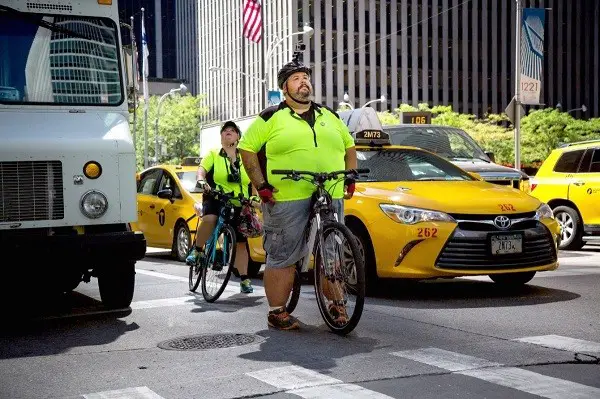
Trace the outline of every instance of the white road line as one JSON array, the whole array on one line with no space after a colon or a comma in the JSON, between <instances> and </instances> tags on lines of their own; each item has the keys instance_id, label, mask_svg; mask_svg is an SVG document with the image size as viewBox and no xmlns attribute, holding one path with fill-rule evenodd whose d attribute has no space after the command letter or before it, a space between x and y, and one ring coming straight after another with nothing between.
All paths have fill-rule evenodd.
<instances>
[{"instance_id":1,"label":"white road line","mask_svg":"<svg viewBox=\"0 0 600 399\"><path fill-rule=\"evenodd\" d=\"M354 384L345 384L341 380L298 366L287 366L267 369L247 373L245 374L280 389L285 389L287 393L294 394L303 398L312 399L327 399L331 398L342 399L392 399L391 397L362 387Z\"/></svg>"},{"instance_id":2,"label":"white road line","mask_svg":"<svg viewBox=\"0 0 600 399\"><path fill-rule=\"evenodd\" d=\"M472 377L539 396L552 399L587 399L600 397L600 389L569 381L544 375L519 368L503 366L487 360L434 348L421 349L397 352L392 352L393 355L406 358L433 366L448 370L458 374Z\"/></svg>"},{"instance_id":3,"label":"white road line","mask_svg":"<svg viewBox=\"0 0 600 399\"><path fill-rule=\"evenodd\" d=\"M148 388L144 386L145 387L126 388L126 389L107 391L101 392L82 395L85 399L165 399Z\"/></svg>"},{"instance_id":4,"label":"white road line","mask_svg":"<svg viewBox=\"0 0 600 399\"><path fill-rule=\"evenodd\" d=\"M150 276L155 277L172 280L182 281L187 283L188 282L188 278L187 277L183 277L172 275L169 274L156 272L143 269L136 269L136 273L142 274Z\"/></svg>"},{"instance_id":5,"label":"white road line","mask_svg":"<svg viewBox=\"0 0 600 399\"><path fill-rule=\"evenodd\" d=\"M194 305L195 296L190 295L189 296L181 297L160 299L140 301L132 302L130 306L132 310L146 309L164 307L174 306L189 305Z\"/></svg>"},{"instance_id":6,"label":"white road line","mask_svg":"<svg viewBox=\"0 0 600 399\"><path fill-rule=\"evenodd\" d=\"M600 353L600 343L578 339L556 335L546 335L544 336L534 336L515 339L512 341L516 341L534 344L545 347L563 350L580 353Z\"/></svg>"}]
</instances>

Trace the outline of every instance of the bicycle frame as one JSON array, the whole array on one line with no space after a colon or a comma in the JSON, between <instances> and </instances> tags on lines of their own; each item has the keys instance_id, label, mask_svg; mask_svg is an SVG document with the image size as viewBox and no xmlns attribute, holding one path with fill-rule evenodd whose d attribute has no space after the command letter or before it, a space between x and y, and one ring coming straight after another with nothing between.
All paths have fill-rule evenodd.
<instances>
[{"instance_id":1,"label":"bicycle frame","mask_svg":"<svg viewBox=\"0 0 600 399\"><path fill-rule=\"evenodd\" d=\"M300 272L304 273L308 272L311 256L314 250L315 242L317 235L318 235L322 241L322 229L323 223L321 215L321 211L326 210L332 212L335 220L338 221L338 215L333 208L331 196L325 190L318 186L316 199L311 209L311 215L309 219L309 225L307 239L308 254L303 258L300 267ZM322 250L323 244L318 247Z\"/></svg>"},{"instance_id":2,"label":"bicycle frame","mask_svg":"<svg viewBox=\"0 0 600 399\"><path fill-rule=\"evenodd\" d=\"M206 259L207 264L214 264L216 256L218 236L221 228L226 222L227 212L233 213L234 211L233 207L228 203L224 202L220 210L218 219L214 229L211 235L207 241L205 245L205 254L207 254ZM223 265L228 258L227 249L227 238L225 235L222 249L223 255Z\"/></svg>"}]
</instances>

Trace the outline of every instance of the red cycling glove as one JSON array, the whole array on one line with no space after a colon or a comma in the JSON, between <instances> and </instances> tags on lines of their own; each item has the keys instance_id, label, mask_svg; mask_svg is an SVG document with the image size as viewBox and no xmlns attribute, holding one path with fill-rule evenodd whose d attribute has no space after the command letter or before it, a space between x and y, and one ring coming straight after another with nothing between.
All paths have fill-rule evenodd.
<instances>
[{"instance_id":1,"label":"red cycling glove","mask_svg":"<svg viewBox=\"0 0 600 399\"><path fill-rule=\"evenodd\" d=\"M349 194L353 195L355 191L355 179L351 178L346 178L344 184L346 187L346 192Z\"/></svg>"},{"instance_id":2,"label":"red cycling glove","mask_svg":"<svg viewBox=\"0 0 600 399\"><path fill-rule=\"evenodd\" d=\"M269 183L265 182L257 189L259 196L261 199L263 203L267 203L274 202L273 196L274 186L270 185Z\"/></svg>"}]
</instances>

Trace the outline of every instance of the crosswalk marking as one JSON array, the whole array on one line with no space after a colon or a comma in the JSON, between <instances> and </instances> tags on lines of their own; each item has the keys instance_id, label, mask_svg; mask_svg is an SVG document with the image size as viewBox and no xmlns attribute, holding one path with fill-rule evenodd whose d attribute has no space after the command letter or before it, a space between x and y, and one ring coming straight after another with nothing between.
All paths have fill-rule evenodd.
<instances>
[{"instance_id":1,"label":"crosswalk marking","mask_svg":"<svg viewBox=\"0 0 600 399\"><path fill-rule=\"evenodd\" d=\"M149 387L143 386L145 387L138 387L122 389L118 390L106 391L81 395L86 399L165 399L148 388Z\"/></svg>"},{"instance_id":2,"label":"crosswalk marking","mask_svg":"<svg viewBox=\"0 0 600 399\"><path fill-rule=\"evenodd\" d=\"M534 344L545 347L581 353L600 353L600 343L578 339L556 335L546 335L542 336L534 336L515 339L512 341L516 341Z\"/></svg>"},{"instance_id":3,"label":"crosswalk marking","mask_svg":"<svg viewBox=\"0 0 600 399\"><path fill-rule=\"evenodd\" d=\"M544 375L515 367L505 367L500 364L483 359L435 348L425 348L421 349L395 352L392 355L410 359L422 363L441 368L458 374L472 377L503 386L551 399L587 399L600 397L600 389L569 381Z\"/></svg>"},{"instance_id":4,"label":"crosswalk marking","mask_svg":"<svg viewBox=\"0 0 600 399\"><path fill-rule=\"evenodd\" d=\"M188 282L188 278L164 273L156 272L148 270L136 268L136 273L165 279L173 280L185 282L187 283Z\"/></svg>"},{"instance_id":5,"label":"crosswalk marking","mask_svg":"<svg viewBox=\"0 0 600 399\"><path fill-rule=\"evenodd\" d=\"M286 366L274 368L265 369L245 374L275 387L286 390L286 393L293 394L308 399L327 399L331 398L342 399L392 399L392 397L370 390L354 384L347 384L340 380L299 366Z\"/></svg>"}]
</instances>

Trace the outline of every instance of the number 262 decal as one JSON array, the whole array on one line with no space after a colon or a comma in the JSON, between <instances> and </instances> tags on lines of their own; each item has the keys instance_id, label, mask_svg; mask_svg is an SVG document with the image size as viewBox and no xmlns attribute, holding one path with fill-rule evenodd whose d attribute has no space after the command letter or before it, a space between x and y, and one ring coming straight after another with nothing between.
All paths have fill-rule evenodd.
<instances>
[{"instance_id":1,"label":"number 262 decal","mask_svg":"<svg viewBox=\"0 0 600 399\"><path fill-rule=\"evenodd\" d=\"M516 208L511 204L499 204L497 205L501 208L499 209L504 212L509 211L516 211Z\"/></svg>"},{"instance_id":2,"label":"number 262 decal","mask_svg":"<svg viewBox=\"0 0 600 399\"><path fill-rule=\"evenodd\" d=\"M436 228L417 228L417 236L420 238L435 238L437 237L438 229Z\"/></svg>"}]
</instances>

